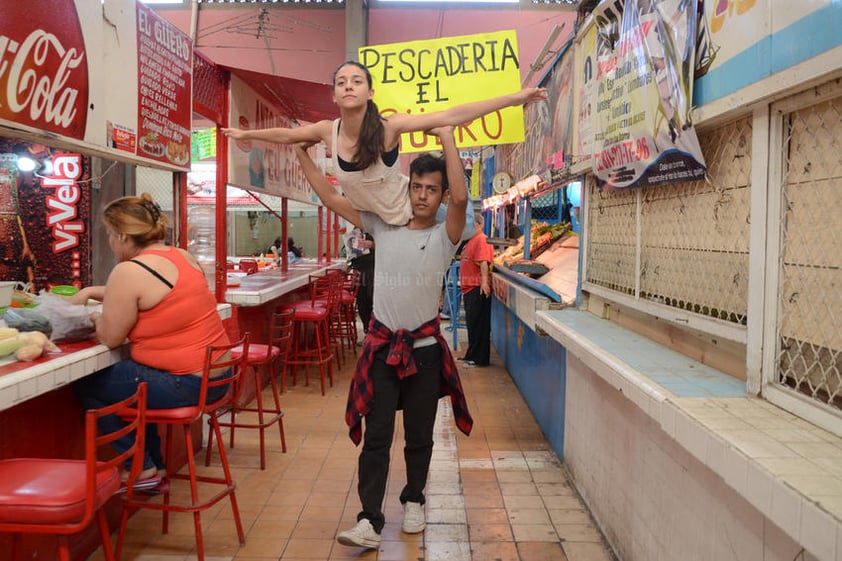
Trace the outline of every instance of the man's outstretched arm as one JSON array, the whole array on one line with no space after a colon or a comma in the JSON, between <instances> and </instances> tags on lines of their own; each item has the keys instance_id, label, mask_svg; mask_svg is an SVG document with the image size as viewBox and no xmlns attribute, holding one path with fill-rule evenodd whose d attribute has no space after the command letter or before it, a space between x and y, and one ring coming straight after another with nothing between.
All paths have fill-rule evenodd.
<instances>
[{"instance_id":1,"label":"man's outstretched arm","mask_svg":"<svg viewBox=\"0 0 842 561\"><path fill-rule=\"evenodd\" d=\"M295 153L301 166L305 176L322 203L328 208L356 226L362 228L362 222L360 214L351 204L349 200L338 192L318 168L302 144L295 144Z\"/></svg>"},{"instance_id":2,"label":"man's outstretched arm","mask_svg":"<svg viewBox=\"0 0 842 561\"><path fill-rule=\"evenodd\" d=\"M450 196L445 223L448 236L455 245L460 241L466 221L466 211L468 196L464 170L459 154L454 135L454 127L437 127L429 132L438 136L441 143L446 166L447 181L449 186Z\"/></svg>"}]
</instances>

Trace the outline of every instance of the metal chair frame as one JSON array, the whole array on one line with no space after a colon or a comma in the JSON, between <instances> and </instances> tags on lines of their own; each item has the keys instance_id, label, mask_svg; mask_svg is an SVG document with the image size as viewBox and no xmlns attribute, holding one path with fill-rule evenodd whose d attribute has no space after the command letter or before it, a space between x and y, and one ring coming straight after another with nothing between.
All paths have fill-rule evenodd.
<instances>
[{"instance_id":1,"label":"metal chair frame","mask_svg":"<svg viewBox=\"0 0 842 561\"><path fill-rule=\"evenodd\" d=\"M70 561L68 536L80 532L96 518L105 558L109 561L119 558L119 550L116 555L112 548L107 518L103 507L121 488L120 468L127 461L131 461L125 492L127 502L132 500L134 483L142 469L146 418L146 384L141 382L133 395L114 404L85 412L85 460L29 458L0 460L0 531L14 533L11 560L16 558L21 534L55 534L58 538L58 560ZM126 427L112 433L102 434L98 428L98 419L132 407L135 415L128 417ZM135 442L125 452L114 454L111 443L131 433L135 433ZM71 482L67 487L57 488L61 480ZM103 448L108 448L109 454L99 453Z\"/></svg>"},{"instance_id":2,"label":"metal chair frame","mask_svg":"<svg viewBox=\"0 0 842 561\"><path fill-rule=\"evenodd\" d=\"M248 353L248 334L239 341L228 345L207 347L198 405L171 409L147 409L147 422L166 425L165 450L165 461L170 462L173 457L173 427L181 428L186 448L188 473L175 473L171 470L167 470L162 502L133 500L127 497L117 540L117 555L119 556L125 535L130 508L144 508L162 511L162 533L168 533L170 512L193 513L198 561L204 561L204 547L201 518L201 512L208 509L226 497L230 500L240 544L245 544L245 538L236 497L236 483L232 478L225 447L218 447L224 477L197 474L195 453L191 431L193 424L207 414L216 419L212 412L230 405L234 398L237 382L242 373ZM172 504L169 480L189 480L191 502L186 504ZM218 493L204 500L199 499L198 482L218 485L222 487ZM212 403L207 402L208 389L228 384L228 391L223 397ZM231 368L231 376L211 378L212 370ZM221 429L218 422L212 422L211 427L218 440L222 439ZM244 351L239 357L233 358L231 351L240 346ZM120 416L133 415L132 410L124 410Z\"/></svg>"},{"instance_id":3,"label":"metal chair frame","mask_svg":"<svg viewBox=\"0 0 842 561\"><path fill-rule=\"evenodd\" d=\"M240 378L235 398L231 405L218 409L210 414L209 424L215 422L221 427L230 428L229 437L229 447L234 448L236 428L259 429L260 469L265 469L266 464L265 441L265 430L273 424L278 424L283 453L287 451L283 421L284 414L281 408L280 395L276 378L276 373L280 367L281 385L281 393L285 388L286 366L291 344L294 310L285 311L277 310L272 315L267 343L250 345L246 359L246 368L253 376L255 391L254 406L241 405L245 376ZM264 371L268 372L269 384L271 384L274 409L264 405L262 393ZM205 466L210 465L214 436L214 431L210 431L206 451ZM237 419L237 414L244 413L257 413L257 422L247 422ZM235 358L242 353L242 349L234 349ZM224 414L230 414L230 421L222 421Z\"/></svg>"}]
</instances>

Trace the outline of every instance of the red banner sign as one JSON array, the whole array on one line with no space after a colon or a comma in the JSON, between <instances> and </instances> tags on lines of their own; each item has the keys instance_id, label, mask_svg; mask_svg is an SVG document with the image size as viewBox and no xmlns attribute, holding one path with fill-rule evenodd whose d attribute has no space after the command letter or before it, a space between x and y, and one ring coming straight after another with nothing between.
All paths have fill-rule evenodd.
<instances>
[{"instance_id":1,"label":"red banner sign","mask_svg":"<svg viewBox=\"0 0 842 561\"><path fill-rule=\"evenodd\" d=\"M148 158L187 167L190 160L191 128L192 58L192 46L187 36L143 4L137 2L138 78L138 155Z\"/></svg>"},{"instance_id":2,"label":"red banner sign","mask_svg":"<svg viewBox=\"0 0 842 561\"><path fill-rule=\"evenodd\" d=\"M5 2L0 20L0 118L77 139L84 139L87 117L88 95L88 67L82 30L73 0L28 0L24 2Z\"/></svg>"}]
</instances>

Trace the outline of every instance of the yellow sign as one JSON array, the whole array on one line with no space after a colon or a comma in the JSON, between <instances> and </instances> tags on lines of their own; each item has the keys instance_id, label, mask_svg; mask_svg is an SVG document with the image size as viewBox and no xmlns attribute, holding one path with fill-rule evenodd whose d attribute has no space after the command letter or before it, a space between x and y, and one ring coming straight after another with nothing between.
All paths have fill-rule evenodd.
<instances>
[{"instance_id":1,"label":"yellow sign","mask_svg":"<svg viewBox=\"0 0 842 561\"><path fill-rule=\"evenodd\" d=\"M371 71L375 93L374 99L384 117L396 113L414 114L444 110L452 106L520 91L520 66L517 51L516 31L508 31L362 47L359 51L359 61ZM468 147L522 142L524 138L523 109L519 106L502 109L460 126L456 132L457 146ZM437 149L436 140L420 132L402 135L401 152L416 152Z\"/></svg>"}]
</instances>

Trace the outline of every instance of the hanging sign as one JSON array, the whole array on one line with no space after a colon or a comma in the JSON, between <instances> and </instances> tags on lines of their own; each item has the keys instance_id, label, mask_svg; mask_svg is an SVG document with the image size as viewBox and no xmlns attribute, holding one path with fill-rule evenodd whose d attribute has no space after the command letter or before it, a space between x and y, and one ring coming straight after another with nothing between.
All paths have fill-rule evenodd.
<instances>
[{"instance_id":1,"label":"hanging sign","mask_svg":"<svg viewBox=\"0 0 842 561\"><path fill-rule=\"evenodd\" d=\"M596 31L596 97L594 111L594 156L592 164L595 175L609 189L690 181L703 178L706 170L700 146L690 117L697 15L697 2L681 2L626 0L624 8L619 1L600 3L594 11Z\"/></svg>"},{"instance_id":2,"label":"hanging sign","mask_svg":"<svg viewBox=\"0 0 842 561\"><path fill-rule=\"evenodd\" d=\"M375 94L374 101L384 116L395 113L420 113L444 110L452 106L520 91L520 64L518 59L516 31L509 31L362 47L359 51L359 60L371 72ZM504 108L458 127L455 133L458 146L480 146L522 142L524 138L523 109L519 106ZM437 150L436 140L420 132L403 134L400 150L404 153Z\"/></svg>"},{"instance_id":3,"label":"hanging sign","mask_svg":"<svg viewBox=\"0 0 842 561\"><path fill-rule=\"evenodd\" d=\"M190 133L192 113L192 46L188 37L141 2L129 0L0 0L0 128L23 131L53 145L59 140L66 146L87 154L130 156L158 162L171 169L188 169L190 159Z\"/></svg>"},{"instance_id":4,"label":"hanging sign","mask_svg":"<svg viewBox=\"0 0 842 561\"><path fill-rule=\"evenodd\" d=\"M318 199L307 181L295 155L293 146L265 141L243 139L228 143L228 179L230 184L244 189L292 199L302 202L314 202ZM230 126L246 129L258 129L280 127L293 127L293 122L290 117L279 110L276 104L261 96L236 75L232 75L230 83Z\"/></svg>"},{"instance_id":5,"label":"hanging sign","mask_svg":"<svg viewBox=\"0 0 842 561\"><path fill-rule=\"evenodd\" d=\"M192 102L192 46L188 37L145 5L137 1L137 62L139 90L138 101L138 154L144 157L185 167L190 161Z\"/></svg>"}]
</instances>

